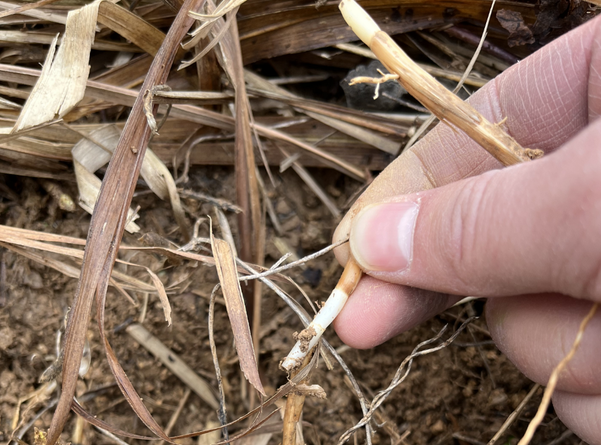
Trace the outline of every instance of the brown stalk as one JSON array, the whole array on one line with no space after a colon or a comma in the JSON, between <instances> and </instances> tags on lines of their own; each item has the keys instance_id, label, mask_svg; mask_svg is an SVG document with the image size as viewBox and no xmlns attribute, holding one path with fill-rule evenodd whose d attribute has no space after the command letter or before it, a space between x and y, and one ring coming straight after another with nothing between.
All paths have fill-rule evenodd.
<instances>
[{"instance_id":1,"label":"brown stalk","mask_svg":"<svg viewBox=\"0 0 601 445\"><path fill-rule=\"evenodd\" d=\"M237 203L243 209L238 215L238 225L240 240L240 258L244 261L251 261L262 266L264 262L264 250L265 246L259 189L251 129L252 113L247 95L236 15L238 7L226 15L226 22L219 18L215 23L217 32L221 29L228 29L220 44L223 56L221 63L232 82L235 92L235 166ZM260 325L261 295L261 283L257 281L252 287L244 287L244 298L252 329L257 333ZM242 370L249 381L261 394L265 395L259 378L257 366L258 360L254 346L259 339L256 335L253 343L249 329L248 336L251 340L250 350L253 354L252 361L253 365L242 366L244 357L239 353Z\"/></svg>"},{"instance_id":2,"label":"brown stalk","mask_svg":"<svg viewBox=\"0 0 601 445\"><path fill-rule=\"evenodd\" d=\"M104 335L104 302L111 272L121 240L127 214L151 132L146 122L143 107L143 92L165 82L180 42L193 22L187 15L189 10L198 8L203 0L187 0L180 10L152 64L141 91L135 102L105 176L89 230L81 275L66 331L62 386L62 392L49 429L47 443L53 445L58 439L67 419L73 400L94 295L97 294L97 307L100 332L112 370L122 391L143 422L156 434L164 440L171 441L147 410L119 365Z\"/></svg>"},{"instance_id":3,"label":"brown stalk","mask_svg":"<svg viewBox=\"0 0 601 445\"><path fill-rule=\"evenodd\" d=\"M235 91L235 151L236 157L235 164L236 186L237 201L243 211L238 214L238 224L241 245L240 252L240 258L244 261L263 262L263 252L259 251L257 243L259 239L262 222L259 191L256 176L256 169L251 130L251 112L245 85L243 64L239 41L237 21L233 20L228 32L224 37L221 44L222 51L226 59L225 68L233 84ZM245 297L250 319L252 320L255 307L254 298L254 289L245 288ZM237 9L228 13L228 17L237 13Z\"/></svg>"},{"instance_id":4,"label":"brown stalk","mask_svg":"<svg viewBox=\"0 0 601 445\"><path fill-rule=\"evenodd\" d=\"M283 432L282 445L297 445L297 438L296 436L298 423L300 420L304 403L306 397L304 393L300 393L294 390L289 393L287 398L283 422ZM309 353L302 364L303 367L307 366L313 354ZM308 384L308 377L302 381L298 384ZM291 375L294 376L299 372L293 371Z\"/></svg>"}]
</instances>

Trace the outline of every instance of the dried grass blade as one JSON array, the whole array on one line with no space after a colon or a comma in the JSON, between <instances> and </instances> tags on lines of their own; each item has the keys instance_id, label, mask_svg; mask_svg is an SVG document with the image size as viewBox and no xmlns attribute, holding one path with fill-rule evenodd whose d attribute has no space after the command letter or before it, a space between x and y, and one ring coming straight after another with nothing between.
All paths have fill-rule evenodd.
<instances>
[{"instance_id":1,"label":"dried grass blade","mask_svg":"<svg viewBox=\"0 0 601 445\"><path fill-rule=\"evenodd\" d=\"M233 332L241 368L248 381L263 395L266 395L260 380L246 308L238 277L234 255L230 246L226 241L214 238L211 232L211 244L218 274L226 304L227 311Z\"/></svg>"},{"instance_id":2,"label":"dried grass blade","mask_svg":"<svg viewBox=\"0 0 601 445\"><path fill-rule=\"evenodd\" d=\"M98 13L98 22L106 26L151 55L155 56L165 37L164 33L135 14L124 8L109 1L101 1Z\"/></svg>"},{"instance_id":3,"label":"dried grass blade","mask_svg":"<svg viewBox=\"0 0 601 445\"><path fill-rule=\"evenodd\" d=\"M237 21L233 20L228 32L224 37L220 45L222 51L221 64L228 75L234 87L235 93L235 168L237 201L244 212L238 213L238 226L241 241L240 258L245 261L263 262L262 253L258 247L262 222L259 188L256 173L256 166L251 128L253 117L246 90ZM214 12L219 13L223 10L228 10L227 16L228 20L236 14L239 0L232 0L231 2L220 4ZM250 319L254 321L254 289L249 289L245 293ZM216 29L227 26L220 18L216 23ZM259 379L250 382L258 389L255 383L261 384ZM259 391L263 394L262 387Z\"/></svg>"},{"instance_id":4,"label":"dried grass blade","mask_svg":"<svg viewBox=\"0 0 601 445\"><path fill-rule=\"evenodd\" d=\"M54 38L55 34L4 30L0 30L0 42L4 43L33 44L50 45ZM91 48L96 50L107 51L122 51L141 52L141 50L129 43L112 42L106 40L98 39L91 42ZM64 38L59 37L58 41L59 45L63 44Z\"/></svg>"},{"instance_id":5,"label":"dried grass blade","mask_svg":"<svg viewBox=\"0 0 601 445\"><path fill-rule=\"evenodd\" d=\"M219 391L219 403L218 414L219 422L222 426L227 424L227 414L225 398L225 393L223 385L223 381L216 348L214 334L214 323L215 301L215 294L220 286L221 285L215 285L211 294L210 298L208 320L209 342L212 357ZM229 438L229 430L224 426L222 430L222 433L225 439ZM217 441L220 440L218 436Z\"/></svg>"},{"instance_id":6,"label":"dried grass blade","mask_svg":"<svg viewBox=\"0 0 601 445\"><path fill-rule=\"evenodd\" d=\"M309 116L339 131L355 138L393 155L398 154L400 147L400 143L391 140L352 123L343 120L331 113L326 116L323 111L316 107L312 111L302 106L303 99L296 96L284 89L277 86L255 74L245 70L245 79L251 83L257 88L262 89L281 97L296 102L301 110Z\"/></svg>"},{"instance_id":7,"label":"dried grass blade","mask_svg":"<svg viewBox=\"0 0 601 445\"><path fill-rule=\"evenodd\" d=\"M581 322L576 336L570 349L566 355L554 368L550 376L541 401L534 417L530 422L526 431L518 443L518 445L528 445L537 429L542 422L547 411L553 394L557 385L560 374L570 362L576 353L581 343L586 328L599 308L599 303L595 302L590 309Z\"/></svg>"},{"instance_id":8,"label":"dried grass blade","mask_svg":"<svg viewBox=\"0 0 601 445\"><path fill-rule=\"evenodd\" d=\"M187 61L183 61L177 69L180 70L185 68L193 64L198 61L206 55L210 51L221 42L221 40L225 34L229 31L231 25L236 19L235 14L233 14L228 16L225 23L214 37L210 41L208 45L199 53L195 55L192 59Z\"/></svg>"},{"instance_id":9,"label":"dried grass blade","mask_svg":"<svg viewBox=\"0 0 601 445\"><path fill-rule=\"evenodd\" d=\"M162 306L165 318L169 326L172 324L171 313L172 312L169 300L163 284L157 275L148 268L145 268L155 286L158 291L158 295Z\"/></svg>"},{"instance_id":10,"label":"dried grass blade","mask_svg":"<svg viewBox=\"0 0 601 445\"><path fill-rule=\"evenodd\" d=\"M328 209L334 218L340 218L341 213L337 206L315 180L308 171L297 162L293 162L292 167L298 175L316 195ZM278 147L287 158L290 154L280 147Z\"/></svg>"},{"instance_id":11,"label":"dried grass blade","mask_svg":"<svg viewBox=\"0 0 601 445\"><path fill-rule=\"evenodd\" d=\"M29 10L23 11L20 14L30 17L36 18L40 20L53 22L60 24L66 24L67 18L65 14L58 12L56 13L45 11L38 9ZM0 1L0 8L8 9L8 10L12 9L16 4L4 1Z\"/></svg>"},{"instance_id":12,"label":"dried grass blade","mask_svg":"<svg viewBox=\"0 0 601 445\"><path fill-rule=\"evenodd\" d=\"M152 440L156 438L149 436L145 436L134 434L124 431L109 424L99 419L95 416L88 413L79 403L75 398L72 405L72 411L84 419L91 424L95 426L111 432L111 433L133 439L144 440Z\"/></svg>"},{"instance_id":13,"label":"dried grass blade","mask_svg":"<svg viewBox=\"0 0 601 445\"><path fill-rule=\"evenodd\" d=\"M162 439L171 443L174 443L167 435L153 417L145 405L121 366L109 343L105 333L105 326L104 309L106 297L106 291L102 296L97 297L97 316L99 324L100 337L105 349L105 354L112 372L123 395L138 417L152 432ZM106 278L99 285L106 290Z\"/></svg>"},{"instance_id":14,"label":"dried grass blade","mask_svg":"<svg viewBox=\"0 0 601 445\"><path fill-rule=\"evenodd\" d=\"M252 127L262 136L282 141L298 147L313 157L338 170L360 181L366 181L369 177L362 169L340 157L332 154L283 132L255 122ZM234 128L235 122L234 118L205 109L188 105L174 105L171 112L171 117L225 130L230 131ZM113 102L125 106L132 106L137 96L137 92L125 88L94 81L87 81L86 97L90 97ZM40 71L34 69L0 64L0 80L33 86L40 75Z\"/></svg>"},{"instance_id":15,"label":"dried grass blade","mask_svg":"<svg viewBox=\"0 0 601 445\"><path fill-rule=\"evenodd\" d=\"M20 14L27 11L49 4L53 3L58 0L42 0L32 3L28 3L11 9L0 12L0 19L16 14Z\"/></svg>"},{"instance_id":16,"label":"dried grass blade","mask_svg":"<svg viewBox=\"0 0 601 445\"><path fill-rule=\"evenodd\" d=\"M63 116L71 110L84 96L89 70L89 56L95 34L99 0L92 3L68 14L65 33L55 58L52 44L40 77L28 99L13 129L14 132L50 121Z\"/></svg>"},{"instance_id":17,"label":"dried grass blade","mask_svg":"<svg viewBox=\"0 0 601 445\"><path fill-rule=\"evenodd\" d=\"M39 253L30 251L16 246L17 245L1 242L0 245L1 246L31 260L53 269L71 278L79 278L81 272L76 267L58 260L54 258L50 258ZM135 305L135 303L119 283L118 283L111 277L110 284L122 294L126 296L131 303ZM133 287L133 289L139 291L144 289L145 283L140 282L143 286ZM155 290L151 288L150 291Z\"/></svg>"},{"instance_id":18,"label":"dried grass blade","mask_svg":"<svg viewBox=\"0 0 601 445\"><path fill-rule=\"evenodd\" d=\"M122 391L142 421L164 440L170 440L149 413L120 367L104 335L104 302L110 274L120 244L129 206L150 135L150 130L146 124L143 107L143 94L139 94L124 129L118 146L108 168L98 201L92 218L80 281L66 331L62 386L63 390L49 429L47 445L55 445L67 419L77 383L77 374L83 350L93 299L97 295L97 309L101 335L105 344L107 359ZM142 88L142 92L165 82L179 44L192 22L187 16L187 12L198 7L202 0L186 0L174 21L167 36L155 58Z\"/></svg>"},{"instance_id":19,"label":"dried grass blade","mask_svg":"<svg viewBox=\"0 0 601 445\"><path fill-rule=\"evenodd\" d=\"M199 43L201 39L206 37L210 30L211 26L219 22L222 17L239 8L246 0L229 0L221 3L209 14L203 14L192 12L191 11L190 16L204 23L193 31L191 34L192 38L183 45L184 49L188 49Z\"/></svg>"}]
</instances>

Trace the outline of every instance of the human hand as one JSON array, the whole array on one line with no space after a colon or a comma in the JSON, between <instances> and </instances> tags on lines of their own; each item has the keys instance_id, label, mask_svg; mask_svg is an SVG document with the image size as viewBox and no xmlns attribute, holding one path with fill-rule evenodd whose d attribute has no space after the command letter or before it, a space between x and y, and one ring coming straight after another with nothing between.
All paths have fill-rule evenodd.
<instances>
[{"instance_id":1,"label":"human hand","mask_svg":"<svg viewBox=\"0 0 601 445\"><path fill-rule=\"evenodd\" d=\"M370 348L416 325L453 304L462 294L489 298L486 313L491 335L501 350L531 379L545 385L555 365L569 352L580 322L594 301L601 302L601 120L597 119L601 114L601 19L595 19L552 43L496 78L470 98L470 103L492 122L503 122L507 130L523 147L542 149L546 154L542 159L500 170L501 165L467 136L442 124L382 172L343 219L334 236L334 242L349 236L352 254L366 273L334 324L339 337L349 346ZM560 376L553 402L560 419L590 445L601 443L601 313L596 315L589 325L578 353ZM340 263L346 263L349 252L347 247L335 251Z\"/></svg>"}]
</instances>

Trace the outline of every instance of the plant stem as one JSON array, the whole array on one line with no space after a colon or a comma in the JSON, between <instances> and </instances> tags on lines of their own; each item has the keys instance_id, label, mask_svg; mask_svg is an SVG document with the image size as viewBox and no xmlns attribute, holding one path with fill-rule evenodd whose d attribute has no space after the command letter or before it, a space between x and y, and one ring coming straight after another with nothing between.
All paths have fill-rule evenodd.
<instances>
[{"instance_id":1,"label":"plant stem","mask_svg":"<svg viewBox=\"0 0 601 445\"><path fill-rule=\"evenodd\" d=\"M361 270L354 259L350 258L346 265L342 275L338 283L326 301L324 305L307 328L302 331L298 336L298 341L285 359L281 362L280 367L288 372L296 369L300 367L308 352L316 346L325 329L330 325L341 311L349 297L357 285L362 274Z\"/></svg>"}]
</instances>

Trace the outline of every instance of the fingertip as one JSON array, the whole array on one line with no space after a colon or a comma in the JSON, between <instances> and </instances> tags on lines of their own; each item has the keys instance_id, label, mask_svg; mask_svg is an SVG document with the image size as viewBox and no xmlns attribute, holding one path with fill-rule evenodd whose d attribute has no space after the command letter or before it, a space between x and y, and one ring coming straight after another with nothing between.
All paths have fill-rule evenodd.
<instances>
[{"instance_id":1,"label":"fingertip","mask_svg":"<svg viewBox=\"0 0 601 445\"><path fill-rule=\"evenodd\" d=\"M601 444L601 395L596 394L586 395L560 391L556 391L553 396L553 406L558 416L566 426L576 433L581 439L590 444Z\"/></svg>"},{"instance_id":2,"label":"fingertip","mask_svg":"<svg viewBox=\"0 0 601 445\"><path fill-rule=\"evenodd\" d=\"M349 211L345 216L334 231L332 242L335 244L343 241L348 239L350 235L351 224L352 220L351 214ZM334 253L339 263L343 266L345 266L349 258L350 252L348 243L346 243L334 249Z\"/></svg>"}]
</instances>

